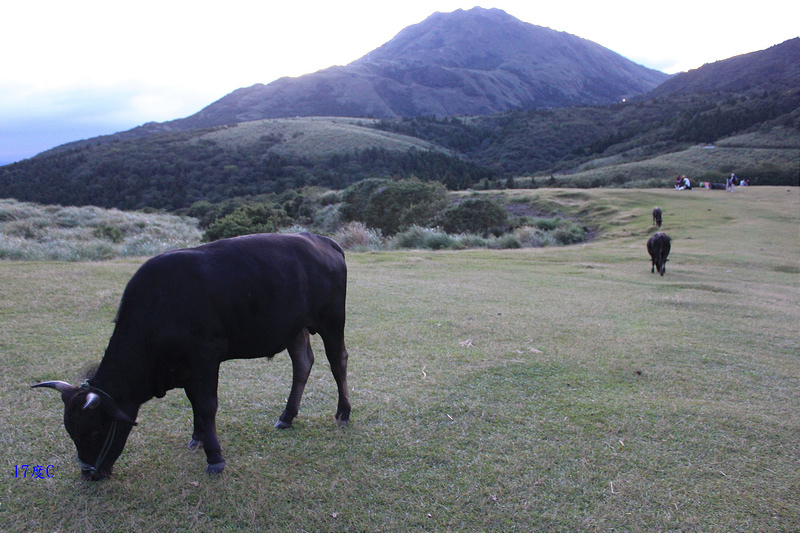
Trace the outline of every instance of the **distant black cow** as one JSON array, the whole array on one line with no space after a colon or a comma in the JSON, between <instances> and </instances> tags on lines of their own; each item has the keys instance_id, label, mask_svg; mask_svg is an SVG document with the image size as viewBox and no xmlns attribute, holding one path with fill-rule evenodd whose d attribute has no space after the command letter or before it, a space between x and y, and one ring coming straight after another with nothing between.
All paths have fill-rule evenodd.
<instances>
[{"instance_id":1,"label":"distant black cow","mask_svg":"<svg viewBox=\"0 0 800 533\"><path fill-rule=\"evenodd\" d=\"M295 418L314 359L308 335L319 332L338 388L337 419L341 425L348 422L351 409L348 397L346 370L348 355L344 345L346 266L342 247L328 238L307 234L289 235L260 234L218 241L195 248L168 252L144 262L127 285L115 320L116 326L97 372L79 387L58 380L33 385L60 390L65 407L64 423L77 448L83 478L95 480L111 475L113 464L121 453L141 405L153 397L163 397L168 390L183 387L194 412L194 427L190 447L205 447L209 473L220 473L225 465L216 431L218 375L220 363L229 359L269 357L288 348L293 368L293 382L285 410L274 426L287 429Z\"/></svg>"},{"instance_id":2,"label":"distant black cow","mask_svg":"<svg viewBox=\"0 0 800 533\"><path fill-rule=\"evenodd\" d=\"M653 222L660 228L662 224L662 212L660 208L656 206L653 210L652 214L653 218Z\"/></svg>"},{"instance_id":3,"label":"distant black cow","mask_svg":"<svg viewBox=\"0 0 800 533\"><path fill-rule=\"evenodd\" d=\"M652 261L651 274L657 269L662 277L665 273L665 267L671 247L671 241L669 236L661 232L657 232L648 239L647 244L647 249Z\"/></svg>"}]
</instances>

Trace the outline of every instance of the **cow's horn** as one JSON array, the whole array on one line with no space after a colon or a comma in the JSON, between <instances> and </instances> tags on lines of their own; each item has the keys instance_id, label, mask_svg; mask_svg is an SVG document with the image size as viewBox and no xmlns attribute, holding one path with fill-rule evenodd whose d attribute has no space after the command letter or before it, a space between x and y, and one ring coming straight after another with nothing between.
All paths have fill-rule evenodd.
<instances>
[{"instance_id":1,"label":"cow's horn","mask_svg":"<svg viewBox=\"0 0 800 533\"><path fill-rule=\"evenodd\" d=\"M99 405L100 399L99 395L90 391L87 395L86 401L82 409L91 409L95 408Z\"/></svg>"},{"instance_id":2,"label":"cow's horn","mask_svg":"<svg viewBox=\"0 0 800 533\"><path fill-rule=\"evenodd\" d=\"M52 388L57 390L62 393L66 392L75 388L74 386L68 383L61 381L48 381L32 385L32 388L43 387Z\"/></svg>"}]
</instances>

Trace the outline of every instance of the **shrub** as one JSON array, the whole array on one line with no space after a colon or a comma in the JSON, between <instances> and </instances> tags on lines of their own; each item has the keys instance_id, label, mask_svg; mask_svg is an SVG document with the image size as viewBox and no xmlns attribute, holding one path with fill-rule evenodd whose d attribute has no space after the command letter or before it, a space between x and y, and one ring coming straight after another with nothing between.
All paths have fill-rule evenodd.
<instances>
[{"instance_id":1,"label":"shrub","mask_svg":"<svg viewBox=\"0 0 800 533\"><path fill-rule=\"evenodd\" d=\"M529 222L530 225L541 230L546 231L551 231L557 228L564 221L559 217L545 218L539 217L535 217L537 218L532 218Z\"/></svg>"},{"instance_id":2,"label":"shrub","mask_svg":"<svg viewBox=\"0 0 800 533\"><path fill-rule=\"evenodd\" d=\"M554 244L554 240L540 228L531 226L523 226L514 230L514 235L524 247L542 247Z\"/></svg>"},{"instance_id":3,"label":"shrub","mask_svg":"<svg viewBox=\"0 0 800 533\"><path fill-rule=\"evenodd\" d=\"M522 248L522 244L520 240L513 234L505 234L498 238L497 241L501 249L517 249Z\"/></svg>"},{"instance_id":4,"label":"shrub","mask_svg":"<svg viewBox=\"0 0 800 533\"><path fill-rule=\"evenodd\" d=\"M332 238L338 242L344 248L350 250L369 250L380 249L382 246L382 237L380 231L367 228L363 223L354 221L348 224L335 233Z\"/></svg>"},{"instance_id":5,"label":"shrub","mask_svg":"<svg viewBox=\"0 0 800 533\"><path fill-rule=\"evenodd\" d=\"M329 234L335 232L337 229L342 227L342 218L338 204L331 205L327 205L322 207L316 212L311 225L315 228L315 231L325 234Z\"/></svg>"},{"instance_id":6,"label":"shrub","mask_svg":"<svg viewBox=\"0 0 800 533\"><path fill-rule=\"evenodd\" d=\"M499 228L503 228L507 225L508 214L504 207L494 200L480 197L467 199L450 207L443 212L439 220L444 230L449 233L475 233L487 235Z\"/></svg>"},{"instance_id":7,"label":"shrub","mask_svg":"<svg viewBox=\"0 0 800 533\"><path fill-rule=\"evenodd\" d=\"M566 221L566 222L551 232L551 234L557 243L564 245L579 243L583 241L585 237L585 229L577 223L570 221Z\"/></svg>"},{"instance_id":8,"label":"shrub","mask_svg":"<svg viewBox=\"0 0 800 533\"><path fill-rule=\"evenodd\" d=\"M392 240L392 247L395 248L418 249L423 248L423 244L425 239L425 234L428 230L425 228L418 226L414 226L403 232L396 234Z\"/></svg>"},{"instance_id":9,"label":"shrub","mask_svg":"<svg viewBox=\"0 0 800 533\"><path fill-rule=\"evenodd\" d=\"M487 239L481 236L473 234L462 234L458 236L456 243L457 243L464 248L485 248L489 245ZM456 246L454 242L454 247Z\"/></svg>"},{"instance_id":10,"label":"shrub","mask_svg":"<svg viewBox=\"0 0 800 533\"><path fill-rule=\"evenodd\" d=\"M423 249L438 250L445 249L464 248L459 243L459 239L435 228L426 228L418 226L414 226L403 232L395 235L391 243L393 248L401 249Z\"/></svg>"},{"instance_id":11,"label":"shrub","mask_svg":"<svg viewBox=\"0 0 800 533\"><path fill-rule=\"evenodd\" d=\"M446 192L442 184L434 182L423 182L417 179L390 180L380 179L370 179L358 183L345 190L342 195L342 204L340 211L345 220L362 222L370 227L378 229L385 235L393 235L415 225L425 225L444 207L446 200Z\"/></svg>"},{"instance_id":12,"label":"shrub","mask_svg":"<svg viewBox=\"0 0 800 533\"><path fill-rule=\"evenodd\" d=\"M221 239L250 234L276 232L282 227L291 224L291 220L283 209L270 204L245 205L238 208L231 213L213 222L206 230L203 236L203 242L209 242Z\"/></svg>"},{"instance_id":13,"label":"shrub","mask_svg":"<svg viewBox=\"0 0 800 533\"><path fill-rule=\"evenodd\" d=\"M123 231L118 226L114 226L103 223L93 230L93 235L97 238L110 240L112 243L117 244L123 241L124 237Z\"/></svg>"},{"instance_id":14,"label":"shrub","mask_svg":"<svg viewBox=\"0 0 800 533\"><path fill-rule=\"evenodd\" d=\"M447 249L452 247L456 239L444 232L438 231L430 231L425 236L423 243L423 248L434 250Z\"/></svg>"}]
</instances>

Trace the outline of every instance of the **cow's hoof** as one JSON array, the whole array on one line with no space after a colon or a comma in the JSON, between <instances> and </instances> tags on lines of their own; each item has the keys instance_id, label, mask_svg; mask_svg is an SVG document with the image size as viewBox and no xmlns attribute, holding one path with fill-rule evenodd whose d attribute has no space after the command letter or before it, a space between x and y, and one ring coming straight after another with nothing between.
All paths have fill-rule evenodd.
<instances>
[{"instance_id":1,"label":"cow's hoof","mask_svg":"<svg viewBox=\"0 0 800 533\"><path fill-rule=\"evenodd\" d=\"M202 448L203 446L203 442L192 438L187 445L187 447L191 450L197 450Z\"/></svg>"},{"instance_id":2,"label":"cow's hoof","mask_svg":"<svg viewBox=\"0 0 800 533\"><path fill-rule=\"evenodd\" d=\"M220 462L212 464L208 464L205 469L205 472L209 474L218 474L222 473L225 467L225 461Z\"/></svg>"},{"instance_id":3,"label":"cow's hoof","mask_svg":"<svg viewBox=\"0 0 800 533\"><path fill-rule=\"evenodd\" d=\"M285 422L281 420L279 420L275 423L274 427L278 429L286 429L291 428L291 424Z\"/></svg>"},{"instance_id":4,"label":"cow's hoof","mask_svg":"<svg viewBox=\"0 0 800 533\"><path fill-rule=\"evenodd\" d=\"M341 418L337 418L336 420L339 427L347 427L349 422L349 420L342 420Z\"/></svg>"}]
</instances>

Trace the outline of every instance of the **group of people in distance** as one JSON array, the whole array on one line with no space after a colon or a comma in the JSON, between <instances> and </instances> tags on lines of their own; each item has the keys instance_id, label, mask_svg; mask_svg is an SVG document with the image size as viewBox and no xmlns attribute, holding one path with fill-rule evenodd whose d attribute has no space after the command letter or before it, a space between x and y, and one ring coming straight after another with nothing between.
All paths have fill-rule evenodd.
<instances>
[{"instance_id":1,"label":"group of people in distance","mask_svg":"<svg viewBox=\"0 0 800 533\"><path fill-rule=\"evenodd\" d=\"M692 188L690 181L688 177L684 175L684 176L679 175L676 177L675 188L677 190L691 190Z\"/></svg>"},{"instance_id":2,"label":"group of people in distance","mask_svg":"<svg viewBox=\"0 0 800 533\"><path fill-rule=\"evenodd\" d=\"M733 172L726 180L725 189L729 192L733 192L736 185L743 186L751 185L749 179L738 179ZM692 188L691 183L688 177L684 175L677 175L675 182L675 190L691 190ZM722 188L722 184L717 184L705 183L706 188ZM701 187L705 184L701 183Z\"/></svg>"}]
</instances>

